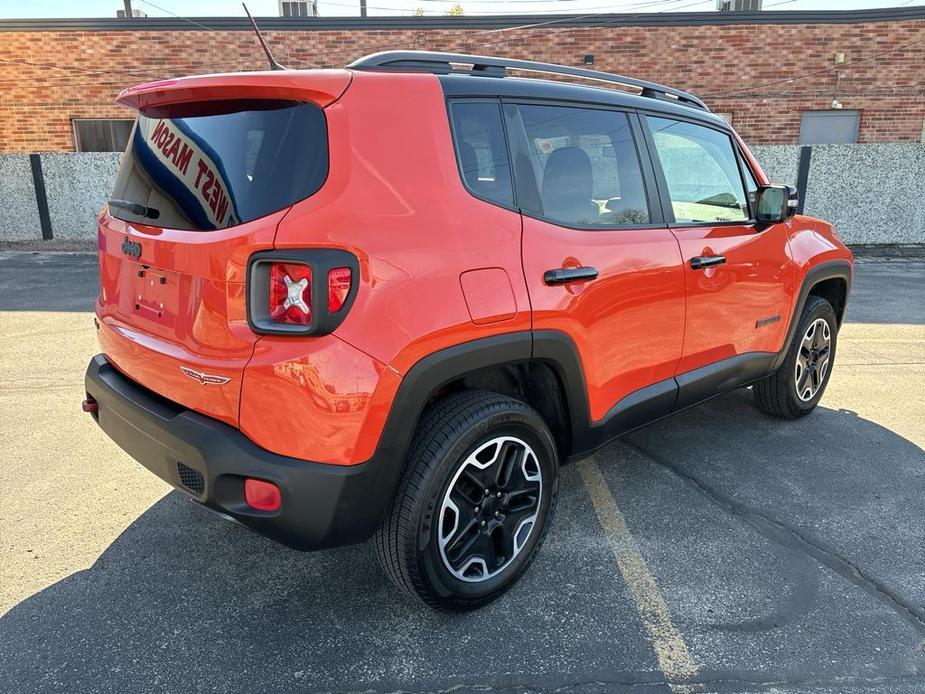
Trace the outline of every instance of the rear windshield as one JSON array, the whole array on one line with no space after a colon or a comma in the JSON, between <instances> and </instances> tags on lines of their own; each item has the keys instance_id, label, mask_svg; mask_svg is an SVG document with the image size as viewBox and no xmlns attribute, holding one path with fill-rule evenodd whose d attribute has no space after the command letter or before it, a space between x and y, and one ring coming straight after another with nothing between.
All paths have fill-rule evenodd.
<instances>
[{"instance_id":1,"label":"rear windshield","mask_svg":"<svg viewBox=\"0 0 925 694\"><path fill-rule=\"evenodd\" d=\"M194 112L167 115L139 114L123 158L109 205L110 213L119 219L163 227L205 231L225 228L256 219L313 195L323 184L328 172L328 148L326 124L322 109L313 104L275 101L199 108Z\"/></svg>"}]
</instances>

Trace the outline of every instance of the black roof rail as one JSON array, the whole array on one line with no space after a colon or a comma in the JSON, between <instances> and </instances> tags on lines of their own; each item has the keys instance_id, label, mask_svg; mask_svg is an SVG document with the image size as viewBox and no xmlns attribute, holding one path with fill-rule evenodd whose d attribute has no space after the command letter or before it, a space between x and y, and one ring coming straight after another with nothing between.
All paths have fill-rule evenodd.
<instances>
[{"instance_id":1,"label":"black roof rail","mask_svg":"<svg viewBox=\"0 0 925 694\"><path fill-rule=\"evenodd\" d=\"M347 68L360 70L383 71L416 71L443 74L459 73L491 77L505 77L509 69L543 73L565 75L606 82L641 89L641 96L680 103L707 111L710 110L701 99L684 91L648 81L600 71L533 61L498 57L423 51L384 51L362 57L349 64ZM472 65L470 70L458 69L453 65Z\"/></svg>"}]
</instances>

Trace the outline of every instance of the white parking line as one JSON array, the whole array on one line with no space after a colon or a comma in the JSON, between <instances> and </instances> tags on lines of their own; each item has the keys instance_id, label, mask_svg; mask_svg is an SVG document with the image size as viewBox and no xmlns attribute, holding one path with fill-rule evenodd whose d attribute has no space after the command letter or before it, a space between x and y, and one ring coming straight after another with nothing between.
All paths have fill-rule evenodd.
<instances>
[{"instance_id":1,"label":"white parking line","mask_svg":"<svg viewBox=\"0 0 925 694\"><path fill-rule=\"evenodd\" d=\"M595 459L589 458L577 464L597 515L614 555L620 572L626 583L642 622L649 635L658 663L673 691L679 692L692 691L691 685L680 684L697 674L699 670L690 653L681 633L672 622L666 603L654 578L648 568L617 504Z\"/></svg>"}]
</instances>

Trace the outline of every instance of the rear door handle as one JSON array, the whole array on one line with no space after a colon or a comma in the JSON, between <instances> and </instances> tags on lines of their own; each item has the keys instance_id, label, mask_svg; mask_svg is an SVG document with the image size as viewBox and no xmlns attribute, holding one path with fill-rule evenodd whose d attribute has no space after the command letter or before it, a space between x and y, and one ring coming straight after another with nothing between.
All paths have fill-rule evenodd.
<instances>
[{"instance_id":1,"label":"rear door handle","mask_svg":"<svg viewBox=\"0 0 925 694\"><path fill-rule=\"evenodd\" d=\"M560 268L548 270L544 273L543 280L546 285L555 285L568 284L573 282L588 281L595 280L598 276L598 270L593 267L580 267L576 268Z\"/></svg>"},{"instance_id":2,"label":"rear door handle","mask_svg":"<svg viewBox=\"0 0 925 694\"><path fill-rule=\"evenodd\" d=\"M690 263L691 268L696 270L719 265L724 264L726 260L725 256L700 256L691 258Z\"/></svg>"}]
</instances>

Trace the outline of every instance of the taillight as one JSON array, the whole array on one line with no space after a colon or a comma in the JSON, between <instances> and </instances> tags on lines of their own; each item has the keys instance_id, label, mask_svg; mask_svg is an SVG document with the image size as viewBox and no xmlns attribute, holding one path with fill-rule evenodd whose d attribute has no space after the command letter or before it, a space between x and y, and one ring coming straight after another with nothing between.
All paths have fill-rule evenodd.
<instances>
[{"instance_id":1,"label":"taillight","mask_svg":"<svg viewBox=\"0 0 925 694\"><path fill-rule=\"evenodd\" d=\"M359 277L359 264L354 254L338 249L306 249L296 250L262 251L254 254L250 259L247 278L247 313L250 326L258 334L323 335L334 331L346 316L357 293Z\"/></svg>"},{"instance_id":2,"label":"taillight","mask_svg":"<svg viewBox=\"0 0 925 694\"><path fill-rule=\"evenodd\" d=\"M341 267L330 270L328 274L328 310L332 313L338 312L343 306L351 289L352 279L352 270L348 267Z\"/></svg>"},{"instance_id":3,"label":"taillight","mask_svg":"<svg viewBox=\"0 0 925 694\"><path fill-rule=\"evenodd\" d=\"M270 267L269 284L269 308L270 320L276 323L307 326L311 323L312 305L311 267L304 265L285 263L272 263Z\"/></svg>"}]
</instances>

